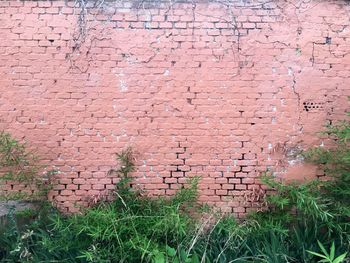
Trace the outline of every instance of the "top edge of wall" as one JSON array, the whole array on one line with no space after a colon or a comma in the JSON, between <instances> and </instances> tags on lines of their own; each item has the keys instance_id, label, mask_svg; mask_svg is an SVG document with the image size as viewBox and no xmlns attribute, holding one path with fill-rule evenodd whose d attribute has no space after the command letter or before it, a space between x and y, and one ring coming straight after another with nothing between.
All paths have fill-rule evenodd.
<instances>
[{"instance_id":1,"label":"top edge of wall","mask_svg":"<svg viewBox=\"0 0 350 263\"><path fill-rule=\"evenodd\" d=\"M148 3L165 3L169 4L184 3L188 3L192 4L199 3L215 3L222 4L239 3L244 4L259 3L263 4L267 2L272 2L268 0L0 0L0 2L63 2L70 3L74 2L78 4L81 2L90 3L122 3L127 2Z\"/></svg>"},{"instance_id":2,"label":"top edge of wall","mask_svg":"<svg viewBox=\"0 0 350 263\"><path fill-rule=\"evenodd\" d=\"M143 9L164 8L169 8L169 6L181 5L182 4L195 6L197 4L215 4L227 6L238 7L255 8L274 9L274 4L269 0L0 0L0 2L14 2L19 3L32 2L51 3L55 3L59 2L64 3L68 6L73 7L79 6L83 3L89 8L94 8L103 4L120 8L126 8L131 9L138 8L142 7Z\"/></svg>"},{"instance_id":3,"label":"top edge of wall","mask_svg":"<svg viewBox=\"0 0 350 263\"><path fill-rule=\"evenodd\" d=\"M62 6L62 4L72 8L78 7L84 4L86 8L94 9L95 8L100 8L103 4L107 7L124 9L128 10L135 9L168 9L176 6L182 8L194 8L198 4L206 4L224 6L234 8L242 8L257 9L272 10L279 7L279 2L288 3L283 0L209 0L0 0L0 3L9 2L16 3L15 6L30 2L35 3L45 3L45 7L49 7L51 2L55 6ZM350 6L350 0L313 0L318 3L330 3ZM293 0L290 2L296 2L299 0Z\"/></svg>"}]
</instances>

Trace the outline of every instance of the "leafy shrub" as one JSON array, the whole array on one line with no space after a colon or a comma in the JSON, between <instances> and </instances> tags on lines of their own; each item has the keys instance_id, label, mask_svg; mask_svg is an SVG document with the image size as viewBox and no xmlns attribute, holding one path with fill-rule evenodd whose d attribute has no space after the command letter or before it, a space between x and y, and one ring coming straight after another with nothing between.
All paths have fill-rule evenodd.
<instances>
[{"instance_id":1,"label":"leafy shrub","mask_svg":"<svg viewBox=\"0 0 350 263\"><path fill-rule=\"evenodd\" d=\"M289 232L288 236L292 238L291 248L295 258L302 262L307 262L312 259L307 251L316 251L318 248L317 244L324 244L330 247L335 243L340 252L349 251L350 247L350 183L350 149L349 145L350 131L350 123L347 121L342 121L330 126L328 126L323 134L329 136L335 143L334 147L328 149L321 147L312 149L304 153L307 160L320 165L324 168L329 180L323 180L316 179L312 181L302 184L293 183L289 184L284 184L277 181L272 176L263 176L262 181L271 188L274 189L276 194L268 197L268 201L270 205L270 210L263 216L269 221L282 223Z\"/></svg>"},{"instance_id":2,"label":"leafy shrub","mask_svg":"<svg viewBox=\"0 0 350 263\"><path fill-rule=\"evenodd\" d=\"M332 203L332 207L335 213L342 218L349 218L350 214L350 136L350 121L341 121L333 125L329 125L323 133L333 139L335 146L327 149L322 147L316 148L310 151L305 154L306 158L310 161L321 165L325 170L326 174L330 176L331 180L322 182L322 196L328 198L330 203Z\"/></svg>"},{"instance_id":3,"label":"leafy shrub","mask_svg":"<svg viewBox=\"0 0 350 263\"><path fill-rule=\"evenodd\" d=\"M31 218L26 225L20 225L18 214L9 214L9 225L0 231L0 262L105 262L200 263L255 262L277 263L290 262L297 263L328 262L337 263L344 262L350 247L349 212L349 171L350 157L348 141L350 131L348 123L344 122L328 128L326 134L335 139L336 147L329 149L318 148L305 153L308 160L321 164L332 179L328 181L316 180L302 184L286 184L276 181L273 177L265 175L261 179L266 185L275 190L275 194L267 198L269 206L268 211L252 213L242 222L238 222L230 215L203 211L197 203L197 177L189 182L189 187L182 188L174 197L153 199L145 197L130 186L132 182L128 174L134 170L132 151L128 149L117 156L121 168L109 171L119 175L121 179L116 188L114 202L102 201L80 214L65 216L49 207L34 214L25 214Z\"/></svg>"},{"instance_id":4,"label":"leafy shrub","mask_svg":"<svg viewBox=\"0 0 350 263\"><path fill-rule=\"evenodd\" d=\"M32 152L27 149L27 144L19 142L8 133L3 131L0 134L0 200L10 200L8 199L17 200L46 200L47 192L51 187L51 183L52 175L56 173L53 169L41 175L40 174L43 167L38 164L38 157ZM11 191L4 191L1 186L11 182L14 184L21 184L26 187L26 191L19 192Z\"/></svg>"},{"instance_id":5,"label":"leafy shrub","mask_svg":"<svg viewBox=\"0 0 350 263\"><path fill-rule=\"evenodd\" d=\"M191 255L184 254L185 249L177 250L181 246L186 246L187 238L195 229L194 221L188 209L196 204L198 178L192 179L189 183L189 187L181 189L173 198L167 199L163 198L155 199L146 198L130 187L130 179L127 174L133 170L132 155L130 149L118 155L121 164L120 169L112 171L123 176L117 186L116 199L112 202L100 202L83 213L70 216L64 216L57 212L53 212L50 216L44 218L42 214L37 215L36 219L23 229L19 229L18 221L13 214L9 214L10 223L6 230L0 236L0 257L5 262L21 261L42 262L159 262L163 259L191 258ZM49 221L48 225L42 221Z\"/></svg>"}]
</instances>

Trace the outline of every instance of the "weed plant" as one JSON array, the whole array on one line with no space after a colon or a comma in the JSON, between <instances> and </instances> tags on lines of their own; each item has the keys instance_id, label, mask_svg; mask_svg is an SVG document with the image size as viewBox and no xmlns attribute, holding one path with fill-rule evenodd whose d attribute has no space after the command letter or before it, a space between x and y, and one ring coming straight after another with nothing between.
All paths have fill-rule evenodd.
<instances>
[{"instance_id":1,"label":"weed plant","mask_svg":"<svg viewBox=\"0 0 350 263\"><path fill-rule=\"evenodd\" d=\"M301 184L294 183L284 184L265 174L261 180L275 192L266 199L269 205L267 211L251 213L243 222L236 221L232 216L203 210L197 203L197 188L198 178L193 179L172 198L147 198L133 188L129 173L134 170L132 151L128 149L117 156L121 167L110 171L122 177L116 188L114 201L102 201L80 214L65 216L50 207L46 207L34 213L27 212L21 215L10 213L7 226L0 229L0 262L105 262L198 263L259 262L274 263L292 262L297 263L330 262L334 263L349 262L348 253L350 246L349 212L350 153L348 142L350 135L350 126L348 122L342 122L326 128L325 134L334 139L336 146L330 149L317 148L305 153L305 157L310 161L322 165L330 177L328 181L316 180Z\"/></svg>"},{"instance_id":2,"label":"weed plant","mask_svg":"<svg viewBox=\"0 0 350 263\"><path fill-rule=\"evenodd\" d=\"M2 131L0 133L0 201L15 200L30 200L28 201L46 200L47 196L47 192L51 189L52 183L52 178L56 171L52 170L42 173L44 167L38 164L38 158L36 154L28 149L26 143L21 143L6 132ZM11 184L16 185L22 185L26 190L19 192L4 190L4 186Z\"/></svg>"}]
</instances>

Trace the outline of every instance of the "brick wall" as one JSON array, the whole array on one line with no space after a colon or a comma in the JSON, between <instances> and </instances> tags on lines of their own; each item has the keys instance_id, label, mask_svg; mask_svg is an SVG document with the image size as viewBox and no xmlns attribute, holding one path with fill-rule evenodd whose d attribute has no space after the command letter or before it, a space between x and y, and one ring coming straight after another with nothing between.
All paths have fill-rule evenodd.
<instances>
[{"instance_id":1,"label":"brick wall","mask_svg":"<svg viewBox=\"0 0 350 263\"><path fill-rule=\"evenodd\" d=\"M117 179L105 175L116 163L114 155L130 144L137 152L137 171L133 173L135 185L146 190L149 195L172 195L187 177L198 175L202 177L200 184L201 201L220 206L223 210L240 216L259 205L260 186L257 176L270 167L281 177L298 178L315 174L315 168L305 166L295 152L313 145L328 144L314 135L327 122L342 118L347 107L347 97L350 93L349 3L342 1L232 1L212 2L200 1L171 4L167 2L106 1L98 8L87 7L86 15L79 15L79 8L73 8L73 2L55 1L5 1L0 1L0 129L11 132L16 138L27 140L42 158L42 162L59 170L59 181L50 194L62 210L74 212L87 202L87 197L96 196L113 187Z\"/></svg>"}]
</instances>

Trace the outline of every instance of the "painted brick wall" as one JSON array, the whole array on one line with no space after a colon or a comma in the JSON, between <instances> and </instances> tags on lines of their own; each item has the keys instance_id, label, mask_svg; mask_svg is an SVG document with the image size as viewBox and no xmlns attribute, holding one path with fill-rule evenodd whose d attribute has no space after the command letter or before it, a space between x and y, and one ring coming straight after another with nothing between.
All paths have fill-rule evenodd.
<instances>
[{"instance_id":1,"label":"painted brick wall","mask_svg":"<svg viewBox=\"0 0 350 263\"><path fill-rule=\"evenodd\" d=\"M107 177L107 171L117 164L113 155L130 144L137 152L137 170L133 175L137 186L145 189L149 195L172 195L187 177L200 175L201 201L220 206L225 211L241 216L246 212L259 206L260 185L257 176L268 168L275 170L278 176L298 179L317 173L313 167L305 166L295 152L313 145L328 144L314 135L325 123L343 117L348 105L350 65L350 38L349 4L344 1L313 0L309 1L234 1L210 2L202 1L172 4L159 2L107 1L97 8L87 8L87 16L79 15L79 8L73 8L73 2L55 1L5 1L0 1L0 129L8 131L18 138L27 140L42 158L42 162L59 170L59 182L49 194L63 211L77 211L79 205L85 205L88 197L96 196L114 187L117 178ZM9 182L6 189L26 189L21 186L14 186Z\"/></svg>"}]
</instances>

